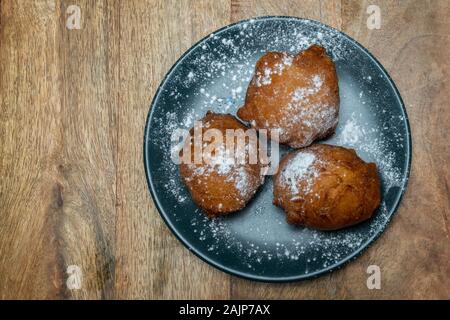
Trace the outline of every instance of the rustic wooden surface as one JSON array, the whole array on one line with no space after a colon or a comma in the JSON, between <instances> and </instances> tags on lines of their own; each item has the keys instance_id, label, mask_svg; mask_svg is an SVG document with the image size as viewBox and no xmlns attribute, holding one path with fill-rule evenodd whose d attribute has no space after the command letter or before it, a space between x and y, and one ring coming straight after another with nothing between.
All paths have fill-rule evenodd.
<instances>
[{"instance_id":1,"label":"rustic wooden surface","mask_svg":"<svg viewBox=\"0 0 450 320\"><path fill-rule=\"evenodd\" d=\"M450 298L449 206L450 116L450 1L390 1L300 0L192 0L112 1L68 0L26 1L0 0L0 298L216 298L220 299L279 298ZM382 62L397 84L406 104L413 133L413 164L408 189L398 213L381 238L360 257L340 270L313 280L289 284L265 284L239 279L216 270L189 253L173 236L158 215L147 189L142 160L142 135L149 104L163 76L180 55L199 39L216 29L235 21L262 15L289 15L316 19L343 31L363 44ZM72 4L81 6L82 30L68 30L65 25L67 7ZM382 289L368 291L366 269L369 264L379 265L382 273ZM382 21L381 30L369 30L366 25L368 4L378 4L381 10ZM81 290L69 290L66 285L68 265L78 265L83 272Z\"/></svg>"}]
</instances>

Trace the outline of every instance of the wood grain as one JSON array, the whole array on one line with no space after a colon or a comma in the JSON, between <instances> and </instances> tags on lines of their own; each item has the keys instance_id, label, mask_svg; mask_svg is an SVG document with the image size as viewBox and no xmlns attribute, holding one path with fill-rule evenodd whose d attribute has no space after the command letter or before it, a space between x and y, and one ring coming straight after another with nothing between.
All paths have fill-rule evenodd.
<instances>
[{"instance_id":1,"label":"wood grain","mask_svg":"<svg viewBox=\"0 0 450 320\"><path fill-rule=\"evenodd\" d=\"M138 0L134 1L121 2L120 11L120 88L118 170L118 197L116 288L116 298L229 298L229 276L210 267L195 257L182 246L170 232L160 217L151 201L145 179L142 150L144 126L151 100L164 75L180 55L203 36L228 22L222 18L229 16L229 6L227 2L211 1L154 1L146 2Z\"/></svg>"},{"instance_id":2,"label":"wood grain","mask_svg":"<svg viewBox=\"0 0 450 320\"><path fill-rule=\"evenodd\" d=\"M57 58L57 45L55 37L57 28L56 7L54 2L50 1L32 5L7 1L1 1L0 6L0 95L1 101L0 124L0 174L1 178L0 189L0 298L57 298L62 284L63 275L60 268L59 245L54 232L57 227L57 216L60 211L61 200L59 190L58 171L54 161L60 156L62 134L61 130L60 101Z\"/></svg>"},{"instance_id":3,"label":"wood grain","mask_svg":"<svg viewBox=\"0 0 450 320\"><path fill-rule=\"evenodd\" d=\"M104 299L117 298L214 298L221 299L278 298L291 299L314 298L439 298L450 299L449 216L450 212L449 179L450 148L446 135L450 128L450 86L447 80L450 76L450 2L443 0L428 1L262 0L160 0L140 1L41 0L36 2L16 0L0 0L0 298ZM397 214L381 238L360 257L340 270L313 280L289 284L256 283L224 274L201 261L182 246L169 231L157 213L147 189L143 168L142 141L145 120L152 97L164 75L180 55L194 43L216 29L235 21L262 15L291 15L319 20L345 32L368 48L384 65L398 86L407 107L413 134L413 164L408 189ZM67 6L77 4L82 12L82 30L68 30L65 25ZM380 265L382 273L382 290L368 290L366 267L372 264ZM368 4L376 4L381 8L382 22L381 29L369 30L366 25ZM69 290L66 285L69 265L78 265L83 273L81 290Z\"/></svg>"},{"instance_id":4,"label":"wood grain","mask_svg":"<svg viewBox=\"0 0 450 320\"><path fill-rule=\"evenodd\" d=\"M66 293L69 297L80 298L112 298L114 294L116 207L116 172L118 87L118 57L116 53L118 46L118 19L116 7L109 1L92 1L86 0L77 2L83 14L82 30L70 30L65 27L65 19L59 19L58 32L59 71L62 76L61 91L61 113L62 143L61 158L58 164L60 183L61 212L58 216L58 237L63 268L69 265L78 265L83 272L83 287ZM61 12L65 12L71 1L63 1L58 3Z\"/></svg>"}]
</instances>

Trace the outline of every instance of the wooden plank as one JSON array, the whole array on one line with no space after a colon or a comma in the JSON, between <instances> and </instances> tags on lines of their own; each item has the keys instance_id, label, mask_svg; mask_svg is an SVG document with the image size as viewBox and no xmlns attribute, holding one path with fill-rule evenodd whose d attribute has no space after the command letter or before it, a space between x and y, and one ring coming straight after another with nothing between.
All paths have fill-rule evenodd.
<instances>
[{"instance_id":1,"label":"wooden plank","mask_svg":"<svg viewBox=\"0 0 450 320\"><path fill-rule=\"evenodd\" d=\"M212 31L228 23L230 4L226 1L141 1L121 1L120 40L120 106L118 116L119 123L118 178L118 196L119 202L117 221L117 263L115 272L116 298L229 298L229 276L205 264L183 247L170 232L155 209L146 184L142 156L143 131L150 102L162 78L179 56L195 42Z\"/></svg>"},{"instance_id":2,"label":"wooden plank","mask_svg":"<svg viewBox=\"0 0 450 320\"><path fill-rule=\"evenodd\" d=\"M363 257L357 261L359 265L378 264L382 271L382 290L369 291L361 285L353 285L345 290L350 297L383 298L435 298L448 299L448 281L450 277L449 227L448 220L450 212L449 185L449 176L450 148L445 134L450 130L450 116L448 109L450 86L446 80L450 72L448 61L450 54L449 20L450 6L449 1L434 1L430 3L422 1L367 1L362 4L358 1L347 1L343 9L344 32L357 37L358 41L371 50L387 69L398 87L405 103L411 124L413 137L413 158L411 175L407 191L398 213L385 233ZM369 30L365 24L368 15L365 10L369 4L379 5L382 20L381 29ZM357 271L357 264L353 264L345 269L345 278ZM356 283L364 281L364 277L360 276ZM355 21L362 21L358 25Z\"/></svg>"},{"instance_id":3,"label":"wooden plank","mask_svg":"<svg viewBox=\"0 0 450 320\"><path fill-rule=\"evenodd\" d=\"M61 158L58 167L60 178L59 196L61 200L61 211L58 217L58 228L54 231L60 245L59 253L65 268L70 265L77 265L82 273L81 290L66 290L67 297L80 298L110 298L114 296L115 236L116 202L116 166L115 155L117 151L116 136L116 114L118 103L118 8L113 1L76 1L80 8L82 21L80 30L71 30L66 27L66 11L72 0L59 3L61 14L58 37L59 53L59 71L62 78L61 89L61 121L62 143Z\"/></svg>"},{"instance_id":4,"label":"wooden plank","mask_svg":"<svg viewBox=\"0 0 450 320\"><path fill-rule=\"evenodd\" d=\"M318 20L320 17L320 8L321 6L320 1L314 0L303 0L299 1L285 0L265 0L261 1L257 0L230 0L231 4L231 19L233 22L260 16L273 16L277 15L294 16Z\"/></svg>"},{"instance_id":5,"label":"wooden plank","mask_svg":"<svg viewBox=\"0 0 450 320\"><path fill-rule=\"evenodd\" d=\"M111 297L113 292L115 217L115 166L114 162L116 132L114 115L117 100L115 87L117 76L114 67L118 63L109 59L110 50L114 50L114 40L108 36L114 25L113 9L104 2L78 2L82 13L83 25L81 30L68 30L65 25L65 11L70 2L38 2L32 5L19 1L15 2L2 2L1 18L2 24L2 88L2 134L3 146L1 171L2 181L2 226L1 271L2 297L98 298ZM71 265L77 265L82 273L81 290L69 291L66 286L67 268Z\"/></svg>"},{"instance_id":6,"label":"wooden plank","mask_svg":"<svg viewBox=\"0 0 450 320\"><path fill-rule=\"evenodd\" d=\"M106 2L78 1L83 21L81 30L66 29L66 9L72 2L41 1L31 5L22 1L1 3L1 53L2 131L1 194L2 216L0 279L2 297L25 298L105 298L113 296L115 221L115 162L116 144L115 113L117 106L117 64L111 57L116 45L113 35L115 26L114 7ZM66 288L67 268L71 265L78 265L82 273L81 290L71 291Z\"/></svg>"},{"instance_id":7,"label":"wooden plank","mask_svg":"<svg viewBox=\"0 0 450 320\"><path fill-rule=\"evenodd\" d=\"M57 56L57 46L55 38L57 27L57 19L53 14L56 10L54 1L42 1L38 3L26 3L22 1L0 1L0 207L0 298L54 298L60 295L62 267L58 252L58 241L54 236L53 229L57 227L58 215L60 211L60 186L56 160L60 154L62 137L60 129L60 115L57 65L53 63Z\"/></svg>"}]
</instances>

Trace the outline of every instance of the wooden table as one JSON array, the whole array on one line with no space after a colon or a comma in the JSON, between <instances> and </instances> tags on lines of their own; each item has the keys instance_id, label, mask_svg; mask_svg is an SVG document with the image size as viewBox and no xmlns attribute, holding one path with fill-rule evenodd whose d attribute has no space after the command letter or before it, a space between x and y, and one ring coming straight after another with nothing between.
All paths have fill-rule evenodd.
<instances>
[{"instance_id":1,"label":"wooden table","mask_svg":"<svg viewBox=\"0 0 450 320\"><path fill-rule=\"evenodd\" d=\"M70 0L26 1L0 0L0 298L192 298L244 299L249 298L450 298L449 206L450 120L450 1L429 1L261 0L112 1ZM194 43L209 33L232 22L261 15L288 15L316 19L339 29L362 43L382 62L397 84L406 104L413 132L413 165L407 192L395 217L381 238L360 257L342 269L314 280L288 284L269 284L247 281L222 273L196 258L175 239L157 213L148 191L143 168L142 149L143 129L150 102L163 76L180 55ZM368 290L366 268L372 264L381 266L381 290ZM377 4L381 14L381 28L370 30L367 26L367 6ZM66 24L73 11L65 12L71 4L81 8L81 29L67 29ZM76 265L82 273L80 290L66 284L73 271L69 265Z\"/></svg>"}]
</instances>

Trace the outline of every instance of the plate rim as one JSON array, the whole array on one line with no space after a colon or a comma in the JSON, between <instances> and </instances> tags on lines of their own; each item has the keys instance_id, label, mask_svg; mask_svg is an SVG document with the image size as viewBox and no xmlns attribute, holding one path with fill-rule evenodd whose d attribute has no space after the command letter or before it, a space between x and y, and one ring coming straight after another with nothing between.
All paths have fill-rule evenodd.
<instances>
[{"instance_id":1,"label":"plate rim","mask_svg":"<svg viewBox=\"0 0 450 320\"><path fill-rule=\"evenodd\" d=\"M159 214L172 233L186 248L196 256L211 266L220 270L230 275L250 280L269 283L285 283L313 279L341 268L358 257L370 247L383 233L396 213L406 192L411 172L412 156L412 134L408 116L404 102L394 81L384 67L375 57L372 53L357 41L343 32L319 21L300 17L282 15L278 16L274 15L267 15L242 20L229 24L210 33L196 42L180 56L167 72L161 81L151 101L144 129L143 153L144 169L146 177L147 185L156 208ZM328 28L340 34L364 52L377 66L388 80L394 91L401 108L404 123L406 124L407 144L407 158L404 181L400 194L397 198L395 204L383 226L379 228L375 234L362 244L359 248L344 259L331 265L317 271L311 273L299 275L283 277L278 277L262 276L250 273L243 272L223 265L217 262L190 245L188 241L178 232L176 227L170 221L157 196L150 171L151 162L148 155L149 143L150 122L153 117L154 107L161 93L163 86L178 65L196 48L213 34L215 35L223 32L237 25L261 20L292 20L316 24L322 27Z\"/></svg>"}]
</instances>

